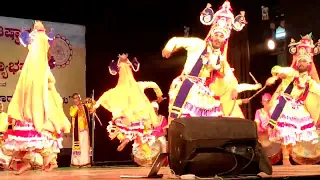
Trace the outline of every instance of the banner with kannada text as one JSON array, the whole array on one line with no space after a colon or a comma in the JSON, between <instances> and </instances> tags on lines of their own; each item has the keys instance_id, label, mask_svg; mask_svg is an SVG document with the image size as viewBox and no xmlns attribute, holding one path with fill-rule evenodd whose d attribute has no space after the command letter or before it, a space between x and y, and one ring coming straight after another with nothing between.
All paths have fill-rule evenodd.
<instances>
[{"instance_id":1,"label":"banner with kannada text","mask_svg":"<svg viewBox=\"0 0 320 180\"><path fill-rule=\"evenodd\" d=\"M69 24L42 21L48 33L52 27L53 28L56 36L54 44L50 49L48 54L50 67L56 79L56 86L57 90L63 98L64 102L64 109L67 116L69 117L69 107L73 104L71 96L74 92L79 92L84 98L86 91L85 77L86 65L85 60L86 56L85 41L85 26ZM0 101L4 103L5 111L7 110L8 103L9 103L14 92L18 78L28 52L27 48L20 45L19 36L22 28L28 29L32 29L34 20L3 17L0 16ZM72 140L70 135L66 135L63 145L67 148L71 148L71 144Z\"/></svg>"}]
</instances>

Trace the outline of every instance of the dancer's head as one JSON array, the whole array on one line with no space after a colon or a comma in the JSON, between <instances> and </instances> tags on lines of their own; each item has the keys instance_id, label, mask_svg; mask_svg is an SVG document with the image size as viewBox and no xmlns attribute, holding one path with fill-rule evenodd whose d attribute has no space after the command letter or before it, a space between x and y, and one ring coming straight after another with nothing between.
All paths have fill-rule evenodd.
<instances>
[{"instance_id":1,"label":"dancer's head","mask_svg":"<svg viewBox=\"0 0 320 180\"><path fill-rule=\"evenodd\" d=\"M79 105L81 102L81 97L79 93L74 93L72 96L73 100L76 105Z\"/></svg>"},{"instance_id":2,"label":"dancer's head","mask_svg":"<svg viewBox=\"0 0 320 180\"><path fill-rule=\"evenodd\" d=\"M129 60L128 55L123 53L123 54L119 55L121 54L118 55L118 60L116 61L112 61L109 67L109 70L112 75L116 75L120 70L125 71L130 71L132 75L132 69L135 72L139 71L140 65L140 64L135 57L132 61Z\"/></svg>"},{"instance_id":3,"label":"dancer's head","mask_svg":"<svg viewBox=\"0 0 320 180\"><path fill-rule=\"evenodd\" d=\"M308 71L311 67L311 62L309 62L305 59L299 59L301 60L297 61L297 71L298 69L299 73L303 73Z\"/></svg>"},{"instance_id":4,"label":"dancer's head","mask_svg":"<svg viewBox=\"0 0 320 180\"><path fill-rule=\"evenodd\" d=\"M37 20L34 22L34 26L33 29L35 29L39 31L45 31L44 25L43 25L41 21Z\"/></svg>"},{"instance_id":5,"label":"dancer's head","mask_svg":"<svg viewBox=\"0 0 320 180\"><path fill-rule=\"evenodd\" d=\"M293 56L292 66L298 71L301 73L307 72L311 75L312 75L312 71L315 71L315 67L313 63L313 56L319 54L320 46L319 48L319 43L314 44L312 38L312 33L309 34L304 36L303 36L299 42L295 42L295 40L291 39L291 43L289 45L289 52L294 55Z\"/></svg>"},{"instance_id":6,"label":"dancer's head","mask_svg":"<svg viewBox=\"0 0 320 180\"><path fill-rule=\"evenodd\" d=\"M225 43L226 38L225 37L224 33L219 32L215 32L209 37L209 41L212 47L212 48L217 49L219 49L223 47Z\"/></svg>"},{"instance_id":7,"label":"dancer's head","mask_svg":"<svg viewBox=\"0 0 320 180\"><path fill-rule=\"evenodd\" d=\"M242 11L240 15L234 17L231 6L229 1L225 1L224 3L216 13L211 9L211 4L207 4L207 6L202 12L200 17L200 21L205 25L211 25L211 28L209 32L207 37L207 41L211 44L213 48L217 49L219 48L223 48L223 44L224 46L229 37L230 37L231 31L233 29L237 31L241 31L247 22L246 21L244 16L246 12Z\"/></svg>"},{"instance_id":8,"label":"dancer's head","mask_svg":"<svg viewBox=\"0 0 320 180\"><path fill-rule=\"evenodd\" d=\"M272 97L271 94L267 93L263 94L261 101L262 104L265 108L267 106L270 101Z\"/></svg>"}]
</instances>

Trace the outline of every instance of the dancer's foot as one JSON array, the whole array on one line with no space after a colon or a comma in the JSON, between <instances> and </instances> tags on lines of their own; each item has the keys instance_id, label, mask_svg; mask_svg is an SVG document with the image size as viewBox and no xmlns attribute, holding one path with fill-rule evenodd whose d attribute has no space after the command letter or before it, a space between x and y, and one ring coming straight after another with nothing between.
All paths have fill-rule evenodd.
<instances>
[{"instance_id":1,"label":"dancer's foot","mask_svg":"<svg viewBox=\"0 0 320 180\"><path fill-rule=\"evenodd\" d=\"M8 166L8 170L10 170L13 171L11 170L17 171L18 170L17 165L18 164L17 161L11 160Z\"/></svg>"},{"instance_id":2,"label":"dancer's foot","mask_svg":"<svg viewBox=\"0 0 320 180\"><path fill-rule=\"evenodd\" d=\"M32 168L30 163L29 162L26 162L22 163L22 164L19 170L14 173L15 175L19 175L26 171L31 169Z\"/></svg>"},{"instance_id":3,"label":"dancer's foot","mask_svg":"<svg viewBox=\"0 0 320 180\"><path fill-rule=\"evenodd\" d=\"M124 139L119 146L118 145L117 151L120 151L118 152L122 151L129 142L129 139Z\"/></svg>"},{"instance_id":4,"label":"dancer's foot","mask_svg":"<svg viewBox=\"0 0 320 180\"><path fill-rule=\"evenodd\" d=\"M53 170L58 168L58 165L56 164L50 164L48 168L45 169L46 172L54 171Z\"/></svg>"},{"instance_id":5,"label":"dancer's foot","mask_svg":"<svg viewBox=\"0 0 320 180\"><path fill-rule=\"evenodd\" d=\"M283 158L283 165L286 166L292 166L291 161L290 163L289 157L285 157L287 158Z\"/></svg>"},{"instance_id":6,"label":"dancer's foot","mask_svg":"<svg viewBox=\"0 0 320 180\"><path fill-rule=\"evenodd\" d=\"M287 146L282 146L283 165L286 166L290 166L292 165L290 161L290 153L292 149L292 146L290 145L285 145Z\"/></svg>"},{"instance_id":7,"label":"dancer's foot","mask_svg":"<svg viewBox=\"0 0 320 180\"><path fill-rule=\"evenodd\" d=\"M46 169L50 168L50 163L51 165L52 161L55 161L56 155L55 154L51 154L48 156L44 156L43 159L43 163L42 170L46 170Z\"/></svg>"}]
</instances>

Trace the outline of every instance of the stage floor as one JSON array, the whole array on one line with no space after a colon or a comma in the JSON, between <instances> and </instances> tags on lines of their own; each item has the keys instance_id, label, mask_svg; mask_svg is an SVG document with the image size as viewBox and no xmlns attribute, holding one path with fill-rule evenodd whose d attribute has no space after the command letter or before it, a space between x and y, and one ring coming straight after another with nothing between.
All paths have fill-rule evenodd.
<instances>
[{"instance_id":1,"label":"stage floor","mask_svg":"<svg viewBox=\"0 0 320 180\"><path fill-rule=\"evenodd\" d=\"M58 170L51 172L29 171L19 176L14 175L13 172L6 171L0 172L0 179L3 180L46 180L44 179L65 180L83 180L112 179L120 179L120 175L139 175L143 176L148 174L149 170L148 168L140 167L111 167L103 168L95 167L93 168L80 169L64 168L59 168ZM299 176L313 176L320 175L320 165L298 165L289 167L279 166L274 166L272 178L286 177ZM168 179L169 172L169 168L162 168L159 173L164 174L164 179ZM269 178L271 177L261 173L260 175L263 177Z\"/></svg>"}]
</instances>

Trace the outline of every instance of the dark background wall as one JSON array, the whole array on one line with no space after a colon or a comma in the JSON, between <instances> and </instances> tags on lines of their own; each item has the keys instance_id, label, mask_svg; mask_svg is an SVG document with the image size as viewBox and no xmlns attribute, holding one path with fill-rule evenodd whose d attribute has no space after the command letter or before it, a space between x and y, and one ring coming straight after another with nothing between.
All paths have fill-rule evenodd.
<instances>
[{"instance_id":1,"label":"dark background wall","mask_svg":"<svg viewBox=\"0 0 320 180\"><path fill-rule=\"evenodd\" d=\"M292 38L296 40L296 41L300 40L300 35L304 35L308 34L312 32L313 36L314 43L316 43L320 38L320 26L318 22L319 20L319 16L318 16L320 9L320 1L312 0L305 3L293 3L289 3L293 1L285 0L281 0L281 6L283 7L286 17L286 23L287 39L288 41ZM320 66L320 59L319 55L314 57L314 62L317 67L318 70ZM287 58L291 61L291 57L289 53L288 54ZM290 8L287 6L290 4Z\"/></svg>"},{"instance_id":2,"label":"dark background wall","mask_svg":"<svg viewBox=\"0 0 320 180\"><path fill-rule=\"evenodd\" d=\"M23 5L17 5L14 11L3 6L0 9L0 15L12 17L25 18L85 25L86 29L87 96L89 96L94 88L96 99L105 91L115 86L117 81L117 76L110 75L107 68L111 60L116 59L119 53L129 53L129 57L137 57L141 64L141 70L134 74L137 80L156 81L166 95L167 94L170 83L181 71L184 65L186 52L182 50L175 54L168 60L161 58L161 51L167 41L174 36L184 36L184 26L190 26L190 36L204 38L207 34L209 27L202 25L199 20L199 15L209 1L215 10L222 4L222 0L213 1L203 0L196 1L192 0L166 1L155 0L127 1L87 1L86 3L56 0L51 6L47 5L31 6L27 8ZM277 63L276 57L265 51L256 49L264 45L268 33L269 21L261 21L261 5L268 6L270 10L270 16L274 16L284 10L280 6L280 0L263 0L259 1L245 0L232 0L231 4L236 15L241 10L246 10L246 18L249 23L242 32L233 32L230 41L229 62L235 69L235 73L240 82L253 83L247 74L250 70L262 85L269 76L271 68ZM110 141L106 133L105 128L111 117L109 112L101 108L97 112L103 122L104 127L97 126L94 155L96 161L123 161L130 160L131 147L129 145L122 153L115 150L120 142ZM282 0L281 5L287 5L285 11L287 27L292 35L289 23L299 32L295 18L297 12L301 12L302 4L295 5L287 0ZM252 119L255 111L260 105L260 96L252 100L249 105L244 106L245 114ZM300 14L299 27L305 27L306 23L300 23L308 21L312 24L317 24L310 19L317 17L309 15L303 18ZM167 115L167 102L160 104L160 113ZM156 97L152 91L146 91L148 96L151 100ZM265 92L272 92L274 88L268 88ZM251 94L242 94L241 97L247 97ZM320 38L320 30L318 33L313 34ZM302 11L310 13L309 9ZM317 27L312 27L314 32ZM296 10L291 9L296 6Z\"/></svg>"}]
</instances>

